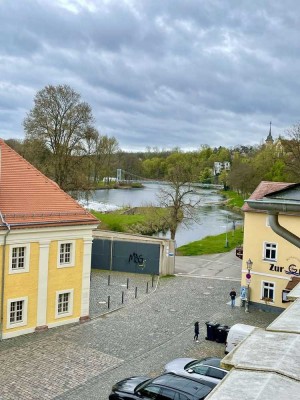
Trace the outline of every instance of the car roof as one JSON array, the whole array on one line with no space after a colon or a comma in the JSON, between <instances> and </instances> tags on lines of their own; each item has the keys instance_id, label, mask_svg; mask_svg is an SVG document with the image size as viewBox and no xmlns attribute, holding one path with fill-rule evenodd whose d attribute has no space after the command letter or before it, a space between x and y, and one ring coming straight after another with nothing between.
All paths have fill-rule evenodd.
<instances>
[{"instance_id":1,"label":"car roof","mask_svg":"<svg viewBox=\"0 0 300 400\"><path fill-rule=\"evenodd\" d=\"M153 383L179 390L187 394L200 396L201 397L207 395L212 389L211 385L206 384L194 379L171 373L166 373L152 380Z\"/></svg>"}]
</instances>

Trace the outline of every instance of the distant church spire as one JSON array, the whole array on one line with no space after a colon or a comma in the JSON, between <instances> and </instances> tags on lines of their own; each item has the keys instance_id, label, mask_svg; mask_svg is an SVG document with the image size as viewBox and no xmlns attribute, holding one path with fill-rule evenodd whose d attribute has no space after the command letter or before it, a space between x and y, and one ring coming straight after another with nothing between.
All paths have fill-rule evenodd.
<instances>
[{"instance_id":1,"label":"distant church spire","mask_svg":"<svg viewBox=\"0 0 300 400\"><path fill-rule=\"evenodd\" d=\"M269 133L266 140L264 141L268 144L273 144L274 142L271 131L271 127L272 123L270 120L270 126Z\"/></svg>"}]
</instances>

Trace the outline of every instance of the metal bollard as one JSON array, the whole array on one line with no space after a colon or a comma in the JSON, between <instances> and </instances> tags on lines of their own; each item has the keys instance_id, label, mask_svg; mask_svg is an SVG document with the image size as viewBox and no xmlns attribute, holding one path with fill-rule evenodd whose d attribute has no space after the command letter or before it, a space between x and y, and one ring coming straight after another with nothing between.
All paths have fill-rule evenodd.
<instances>
[{"instance_id":1,"label":"metal bollard","mask_svg":"<svg viewBox=\"0 0 300 400\"><path fill-rule=\"evenodd\" d=\"M137 298L137 289L139 288L135 287L135 298Z\"/></svg>"},{"instance_id":2,"label":"metal bollard","mask_svg":"<svg viewBox=\"0 0 300 400\"><path fill-rule=\"evenodd\" d=\"M108 287L110 284L110 275L108 275Z\"/></svg>"},{"instance_id":3,"label":"metal bollard","mask_svg":"<svg viewBox=\"0 0 300 400\"><path fill-rule=\"evenodd\" d=\"M149 283L147 281L146 290L147 295L148 293Z\"/></svg>"},{"instance_id":4,"label":"metal bollard","mask_svg":"<svg viewBox=\"0 0 300 400\"><path fill-rule=\"evenodd\" d=\"M122 291L122 304L124 304L124 291Z\"/></svg>"},{"instance_id":5,"label":"metal bollard","mask_svg":"<svg viewBox=\"0 0 300 400\"><path fill-rule=\"evenodd\" d=\"M110 296L108 296L108 302L107 300L108 309L110 309Z\"/></svg>"},{"instance_id":6,"label":"metal bollard","mask_svg":"<svg viewBox=\"0 0 300 400\"><path fill-rule=\"evenodd\" d=\"M129 287L129 278L127 278L127 290Z\"/></svg>"}]
</instances>

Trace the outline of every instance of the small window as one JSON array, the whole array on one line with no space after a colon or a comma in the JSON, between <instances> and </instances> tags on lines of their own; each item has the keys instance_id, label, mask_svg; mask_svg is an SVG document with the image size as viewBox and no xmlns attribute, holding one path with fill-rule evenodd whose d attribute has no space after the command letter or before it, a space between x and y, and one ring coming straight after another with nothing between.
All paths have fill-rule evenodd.
<instances>
[{"instance_id":1,"label":"small window","mask_svg":"<svg viewBox=\"0 0 300 400\"><path fill-rule=\"evenodd\" d=\"M274 301L274 291L275 287L274 283L268 282L264 282L263 280L262 285L262 299L268 301Z\"/></svg>"},{"instance_id":2,"label":"small window","mask_svg":"<svg viewBox=\"0 0 300 400\"><path fill-rule=\"evenodd\" d=\"M167 388L163 388L158 398L156 399L163 400L174 400L176 392L173 390Z\"/></svg>"},{"instance_id":3,"label":"small window","mask_svg":"<svg viewBox=\"0 0 300 400\"><path fill-rule=\"evenodd\" d=\"M69 290L60 291L55 294L57 294L56 301L56 318L60 318L72 315L73 313L73 289L67 289Z\"/></svg>"},{"instance_id":4,"label":"small window","mask_svg":"<svg viewBox=\"0 0 300 400\"><path fill-rule=\"evenodd\" d=\"M7 303L7 328L14 328L14 327L27 325L27 306L28 298L26 297L22 297L24 298L9 299Z\"/></svg>"},{"instance_id":5,"label":"small window","mask_svg":"<svg viewBox=\"0 0 300 400\"><path fill-rule=\"evenodd\" d=\"M29 272L29 256L30 258L29 249L30 249L29 245L24 245L20 246L11 246L10 249L9 274Z\"/></svg>"},{"instance_id":6,"label":"small window","mask_svg":"<svg viewBox=\"0 0 300 400\"><path fill-rule=\"evenodd\" d=\"M65 267L70 267L74 266L75 254L75 241L66 241L62 242L58 242L58 267L62 268Z\"/></svg>"},{"instance_id":7,"label":"small window","mask_svg":"<svg viewBox=\"0 0 300 400\"><path fill-rule=\"evenodd\" d=\"M207 374L208 376L213 377L219 379L223 379L226 373L227 372L225 372L220 369L212 367L210 367Z\"/></svg>"},{"instance_id":8,"label":"small window","mask_svg":"<svg viewBox=\"0 0 300 400\"><path fill-rule=\"evenodd\" d=\"M187 396L180 393L176 393L174 399L175 400L189 400L189 398Z\"/></svg>"},{"instance_id":9,"label":"small window","mask_svg":"<svg viewBox=\"0 0 300 400\"><path fill-rule=\"evenodd\" d=\"M277 244L271 243L266 243L265 241L264 246L264 259L267 260L272 261L276 261L277 257Z\"/></svg>"},{"instance_id":10,"label":"small window","mask_svg":"<svg viewBox=\"0 0 300 400\"><path fill-rule=\"evenodd\" d=\"M282 303L286 303L292 301L288 299L287 296L290 292L290 290L282 290Z\"/></svg>"},{"instance_id":11,"label":"small window","mask_svg":"<svg viewBox=\"0 0 300 400\"><path fill-rule=\"evenodd\" d=\"M208 366L199 364L200 365L197 365L192 368L195 373L202 375L207 375L207 373L209 369L209 367Z\"/></svg>"},{"instance_id":12,"label":"small window","mask_svg":"<svg viewBox=\"0 0 300 400\"><path fill-rule=\"evenodd\" d=\"M24 304L24 300L21 300L17 301L11 302L10 307L10 324L23 322Z\"/></svg>"},{"instance_id":13,"label":"small window","mask_svg":"<svg viewBox=\"0 0 300 400\"><path fill-rule=\"evenodd\" d=\"M153 385L150 384L150 385L142 389L141 388L140 394L143 396L148 396L145 398L153 399L157 399L160 391L160 387Z\"/></svg>"},{"instance_id":14,"label":"small window","mask_svg":"<svg viewBox=\"0 0 300 400\"><path fill-rule=\"evenodd\" d=\"M67 293L63 293L59 294L58 301L58 314L68 313L69 312L70 302L70 294L68 291Z\"/></svg>"}]
</instances>

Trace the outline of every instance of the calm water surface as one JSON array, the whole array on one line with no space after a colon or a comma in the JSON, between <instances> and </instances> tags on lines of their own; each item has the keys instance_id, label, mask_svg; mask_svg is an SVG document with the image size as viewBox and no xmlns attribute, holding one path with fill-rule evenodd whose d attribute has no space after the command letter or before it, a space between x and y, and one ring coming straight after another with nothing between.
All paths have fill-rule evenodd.
<instances>
[{"instance_id":1,"label":"calm water surface","mask_svg":"<svg viewBox=\"0 0 300 400\"><path fill-rule=\"evenodd\" d=\"M176 245L180 246L202 238L209 235L214 235L231 230L233 225L234 220L237 226L242 223L242 216L222 208L219 203L224 199L215 189L202 189L195 187L195 192L191 196L196 199L200 198L199 217L199 221L190 223L187 228L182 222L178 228L176 235ZM98 209L109 209L115 206L119 207L128 206L133 207L153 205L159 206L158 194L162 186L158 184L146 184L144 188L136 189L121 189L99 190L95 191L90 203L90 208L96 208L99 203ZM171 237L168 231L165 235L157 235L160 236Z\"/></svg>"}]
</instances>

